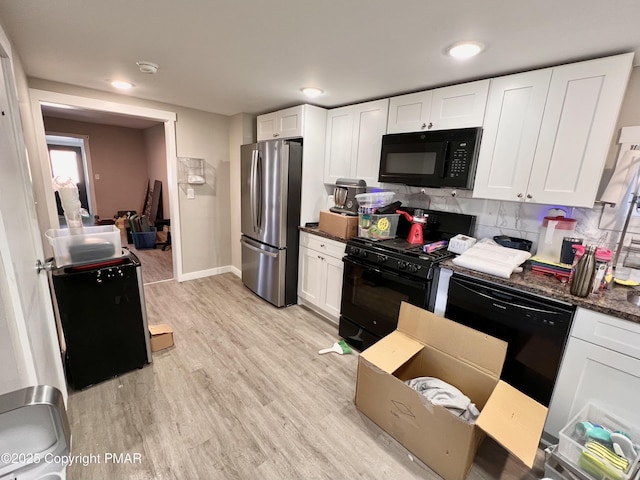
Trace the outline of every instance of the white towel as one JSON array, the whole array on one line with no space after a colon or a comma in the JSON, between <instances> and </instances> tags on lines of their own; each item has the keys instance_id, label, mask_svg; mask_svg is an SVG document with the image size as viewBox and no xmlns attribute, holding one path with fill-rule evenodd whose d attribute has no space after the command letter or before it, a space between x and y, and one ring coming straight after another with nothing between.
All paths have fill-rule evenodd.
<instances>
[{"instance_id":1,"label":"white towel","mask_svg":"<svg viewBox=\"0 0 640 480\"><path fill-rule=\"evenodd\" d=\"M434 405L440 405L446 408L452 413L468 422L474 424L480 413L475 404L457 388L435 377L418 377L404 382L409 386L420 393Z\"/></svg>"},{"instance_id":2,"label":"white towel","mask_svg":"<svg viewBox=\"0 0 640 480\"><path fill-rule=\"evenodd\" d=\"M511 274L524 262L531 257L531 253L521 250L483 243L477 243L457 257L452 260L453 264L463 267L504 278L510 278Z\"/></svg>"},{"instance_id":3,"label":"white towel","mask_svg":"<svg viewBox=\"0 0 640 480\"><path fill-rule=\"evenodd\" d=\"M605 190L600 199L601 202L611 203L615 205L621 202L628 189L630 183L634 178L640 164L640 150L626 150L617 163L612 176Z\"/></svg>"}]
</instances>

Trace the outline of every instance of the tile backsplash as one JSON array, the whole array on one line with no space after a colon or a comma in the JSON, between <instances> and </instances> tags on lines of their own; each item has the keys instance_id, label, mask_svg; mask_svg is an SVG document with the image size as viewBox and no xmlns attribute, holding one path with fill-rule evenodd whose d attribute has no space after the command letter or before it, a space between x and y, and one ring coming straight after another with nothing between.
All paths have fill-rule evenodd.
<instances>
[{"instance_id":1,"label":"tile backsplash","mask_svg":"<svg viewBox=\"0 0 640 480\"><path fill-rule=\"evenodd\" d=\"M597 204L591 209L538 204L480 199L472 198L472 191L462 190L421 188L390 184L383 184L382 189L396 191L395 200L400 200L407 206L474 215L477 217L475 237L479 239L499 235L505 235L527 239L533 242L532 253L536 251L541 223L544 216L549 214L549 209L560 208L567 212L566 216L577 220L575 236L585 238L585 243L602 244L615 252L630 204L619 205L614 208L608 205ZM625 237L626 246L634 236L640 239L640 215L633 216ZM624 258L624 251L620 256L620 263Z\"/></svg>"}]
</instances>

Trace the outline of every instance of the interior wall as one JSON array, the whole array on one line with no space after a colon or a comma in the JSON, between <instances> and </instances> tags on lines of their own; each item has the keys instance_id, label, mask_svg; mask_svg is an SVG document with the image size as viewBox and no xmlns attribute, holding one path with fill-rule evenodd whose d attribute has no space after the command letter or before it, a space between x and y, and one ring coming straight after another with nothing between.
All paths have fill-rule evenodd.
<instances>
[{"instance_id":1,"label":"interior wall","mask_svg":"<svg viewBox=\"0 0 640 480\"><path fill-rule=\"evenodd\" d=\"M204 158L209 164L209 169L217 167L219 162L226 162L227 166L216 171L215 186L210 179L206 184L213 190L214 186L220 187L215 198L210 194L208 202L196 191L196 200L187 202L185 189L180 188L181 238L183 243L183 273L196 276L208 274L210 269L227 267L231 264L230 244L230 229L229 170L228 165L229 143L228 133L229 125L229 117L174 105L141 99L125 95L95 90L39 79L29 78L29 88L84 97L130 105L171 111L177 113L176 130L176 145L178 157L192 157ZM204 186L196 189L203 190L208 187ZM189 217L186 222L182 215Z\"/></svg>"},{"instance_id":2,"label":"interior wall","mask_svg":"<svg viewBox=\"0 0 640 480\"><path fill-rule=\"evenodd\" d=\"M145 147L147 164L147 175L153 188L155 179L162 182L162 198L163 218L167 219L170 215L169 204L169 196L167 188L168 184L167 175L165 136L163 123L158 125L142 130Z\"/></svg>"},{"instance_id":3,"label":"interior wall","mask_svg":"<svg viewBox=\"0 0 640 480\"><path fill-rule=\"evenodd\" d=\"M97 210L91 213L105 219L113 218L119 210L130 210L141 212L145 199L145 195L148 178L146 148L142 130L52 117L44 117L45 132L60 134L69 133L89 136L89 145L93 175L91 182L95 192L97 206Z\"/></svg>"},{"instance_id":4,"label":"interior wall","mask_svg":"<svg viewBox=\"0 0 640 480\"><path fill-rule=\"evenodd\" d=\"M183 268L185 272L214 269L222 265L228 266L231 262L230 229L229 117L194 111L188 118L179 116L176 125L178 156L205 159L205 185L192 185L182 184L179 192L180 216L184 230L189 230L191 235L183 237ZM187 198L188 189L193 189L194 199Z\"/></svg>"},{"instance_id":5,"label":"interior wall","mask_svg":"<svg viewBox=\"0 0 640 480\"><path fill-rule=\"evenodd\" d=\"M251 143L256 141L257 135L256 116L247 114L237 114L230 118L230 133L229 137L230 149L229 155L230 161L230 189L231 211L231 246L232 264L234 268L234 272L239 275L241 274L241 256L240 239L241 235L240 208L240 146L246 144Z\"/></svg>"}]
</instances>

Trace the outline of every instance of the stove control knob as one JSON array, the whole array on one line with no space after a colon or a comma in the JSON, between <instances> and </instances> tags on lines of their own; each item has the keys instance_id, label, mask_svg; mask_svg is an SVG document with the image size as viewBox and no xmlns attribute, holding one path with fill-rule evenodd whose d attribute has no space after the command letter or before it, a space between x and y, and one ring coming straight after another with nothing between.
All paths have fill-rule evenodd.
<instances>
[{"instance_id":1,"label":"stove control knob","mask_svg":"<svg viewBox=\"0 0 640 480\"><path fill-rule=\"evenodd\" d=\"M377 258L377 262L382 263L384 263L387 259L388 258L384 255L378 255Z\"/></svg>"},{"instance_id":2,"label":"stove control knob","mask_svg":"<svg viewBox=\"0 0 640 480\"><path fill-rule=\"evenodd\" d=\"M403 261L398 261L398 268L401 269L405 269L407 267L407 263Z\"/></svg>"},{"instance_id":3,"label":"stove control knob","mask_svg":"<svg viewBox=\"0 0 640 480\"><path fill-rule=\"evenodd\" d=\"M418 265L413 264L411 265L410 266L410 272L415 273L417 273L420 269L421 267Z\"/></svg>"},{"instance_id":4,"label":"stove control knob","mask_svg":"<svg viewBox=\"0 0 640 480\"><path fill-rule=\"evenodd\" d=\"M365 250L360 250L359 253L360 256L364 258L366 258L368 256L368 252Z\"/></svg>"}]
</instances>

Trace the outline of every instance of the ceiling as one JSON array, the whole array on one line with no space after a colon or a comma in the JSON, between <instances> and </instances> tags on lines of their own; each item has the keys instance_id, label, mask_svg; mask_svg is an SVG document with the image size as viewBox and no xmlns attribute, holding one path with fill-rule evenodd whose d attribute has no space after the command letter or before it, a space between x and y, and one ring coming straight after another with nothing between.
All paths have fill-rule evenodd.
<instances>
[{"instance_id":1,"label":"ceiling","mask_svg":"<svg viewBox=\"0 0 640 480\"><path fill-rule=\"evenodd\" d=\"M640 64L640 2L636 0L540 0L525 2L498 0L320 0L230 0L109 0L0 0L0 22L11 39L28 76L112 92L108 80L125 79L137 85L125 95L228 115L242 112L259 114L302 103L333 107L466 81L624 52L636 52L636 64ZM477 40L487 45L485 52L463 63L443 55L444 48L459 40ZM298 90L306 85L322 88L326 94L309 102ZM135 63L141 60L157 63L160 67L156 75L141 73Z\"/></svg>"}]
</instances>

